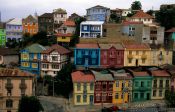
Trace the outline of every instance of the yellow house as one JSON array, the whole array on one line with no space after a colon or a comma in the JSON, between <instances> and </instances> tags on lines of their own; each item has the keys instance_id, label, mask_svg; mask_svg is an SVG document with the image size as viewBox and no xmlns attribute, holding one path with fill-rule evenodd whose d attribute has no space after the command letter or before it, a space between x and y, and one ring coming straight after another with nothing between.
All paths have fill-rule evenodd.
<instances>
[{"instance_id":1,"label":"yellow house","mask_svg":"<svg viewBox=\"0 0 175 112\"><path fill-rule=\"evenodd\" d=\"M133 43L135 44L123 44L124 48L125 48L124 59L124 66L150 66L150 59L151 61L150 57L151 49L148 44L139 44Z\"/></svg>"},{"instance_id":2,"label":"yellow house","mask_svg":"<svg viewBox=\"0 0 175 112\"><path fill-rule=\"evenodd\" d=\"M151 46L151 57L152 61L151 59L151 65L154 66L160 66L166 64L172 64L172 57L173 55L172 50L169 50L162 47L156 46Z\"/></svg>"},{"instance_id":3,"label":"yellow house","mask_svg":"<svg viewBox=\"0 0 175 112\"><path fill-rule=\"evenodd\" d=\"M132 76L123 69L119 69L121 70L111 70L109 71L113 74L114 78L114 82L115 81L113 85L113 101L112 99L113 104L118 104L131 102L132 96Z\"/></svg>"},{"instance_id":4,"label":"yellow house","mask_svg":"<svg viewBox=\"0 0 175 112\"><path fill-rule=\"evenodd\" d=\"M81 71L78 71L74 72L71 74L73 83L73 104L76 105L87 105L94 104L94 77L93 75L88 73L89 74L86 74Z\"/></svg>"}]
</instances>

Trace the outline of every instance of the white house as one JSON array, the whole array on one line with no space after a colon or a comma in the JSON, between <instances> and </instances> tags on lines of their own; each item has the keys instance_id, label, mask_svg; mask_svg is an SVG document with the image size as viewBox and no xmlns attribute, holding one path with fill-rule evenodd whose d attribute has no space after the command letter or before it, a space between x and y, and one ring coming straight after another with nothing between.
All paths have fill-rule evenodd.
<instances>
[{"instance_id":1,"label":"white house","mask_svg":"<svg viewBox=\"0 0 175 112\"><path fill-rule=\"evenodd\" d=\"M55 9L53 10L54 22L55 24L64 23L62 22L66 21L67 17L67 13L66 10L59 8L60 9Z\"/></svg>"}]
</instances>

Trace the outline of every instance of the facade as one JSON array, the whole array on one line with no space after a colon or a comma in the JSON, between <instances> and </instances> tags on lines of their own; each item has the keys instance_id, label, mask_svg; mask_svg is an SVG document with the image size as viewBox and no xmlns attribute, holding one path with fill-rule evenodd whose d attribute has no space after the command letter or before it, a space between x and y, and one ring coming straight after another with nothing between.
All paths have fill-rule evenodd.
<instances>
[{"instance_id":1,"label":"facade","mask_svg":"<svg viewBox=\"0 0 175 112\"><path fill-rule=\"evenodd\" d=\"M53 28L53 21L54 23L53 14L51 13L45 13L40 16L38 16L38 27L39 31L38 29L39 32L44 31L48 33L49 34L53 33L54 29Z\"/></svg>"},{"instance_id":2,"label":"facade","mask_svg":"<svg viewBox=\"0 0 175 112\"><path fill-rule=\"evenodd\" d=\"M67 14L66 10L59 8L58 9L54 9L53 11L54 23L54 24L58 24L62 23L67 20Z\"/></svg>"},{"instance_id":3,"label":"facade","mask_svg":"<svg viewBox=\"0 0 175 112\"><path fill-rule=\"evenodd\" d=\"M152 78L153 80L152 76L151 76L145 71L141 70L138 68L136 69L129 70L132 72L132 73L134 77L133 80L132 96L132 100L133 102L138 101L143 101L150 100L152 95Z\"/></svg>"},{"instance_id":4,"label":"facade","mask_svg":"<svg viewBox=\"0 0 175 112\"><path fill-rule=\"evenodd\" d=\"M0 28L0 46L5 46L6 44L6 30L4 28Z\"/></svg>"},{"instance_id":5,"label":"facade","mask_svg":"<svg viewBox=\"0 0 175 112\"><path fill-rule=\"evenodd\" d=\"M113 99L112 103L115 104L127 103L132 101L132 75L131 77L130 73L127 72L123 69L120 69L116 70L111 70L109 71L113 74L114 78L113 91Z\"/></svg>"},{"instance_id":6,"label":"facade","mask_svg":"<svg viewBox=\"0 0 175 112\"><path fill-rule=\"evenodd\" d=\"M100 66L100 49L98 45L99 44L77 44L75 49L74 50L74 63L76 66L91 67L96 67Z\"/></svg>"},{"instance_id":7,"label":"facade","mask_svg":"<svg viewBox=\"0 0 175 112\"><path fill-rule=\"evenodd\" d=\"M81 22L80 27L80 37L85 38L93 38L102 37L103 35L103 23L105 22L101 21L83 21L85 22Z\"/></svg>"},{"instance_id":8,"label":"facade","mask_svg":"<svg viewBox=\"0 0 175 112\"><path fill-rule=\"evenodd\" d=\"M20 51L21 56L20 63L20 69L27 71L28 71L39 76L40 75L41 65L41 53L44 49L45 50L47 49L45 48L41 45L37 44L33 44Z\"/></svg>"},{"instance_id":9,"label":"facade","mask_svg":"<svg viewBox=\"0 0 175 112\"><path fill-rule=\"evenodd\" d=\"M1 68L0 71L0 98L1 96L0 103L0 111L3 112L14 112L18 111L19 100L22 98L20 97L26 95L29 96L33 96L35 91L34 83L34 79L33 74L32 74L22 71L15 69L11 69Z\"/></svg>"},{"instance_id":10,"label":"facade","mask_svg":"<svg viewBox=\"0 0 175 112\"><path fill-rule=\"evenodd\" d=\"M87 11L86 16L88 21L107 21L108 22L109 21L110 13L110 8L109 8L102 6L99 5L92 7L88 9L85 10Z\"/></svg>"},{"instance_id":11,"label":"facade","mask_svg":"<svg viewBox=\"0 0 175 112\"><path fill-rule=\"evenodd\" d=\"M74 72L70 75L72 76L73 88L73 104L76 105L90 105L94 104L94 78L93 74L89 73L86 73L82 71L77 71L75 72Z\"/></svg>"},{"instance_id":12,"label":"facade","mask_svg":"<svg viewBox=\"0 0 175 112\"><path fill-rule=\"evenodd\" d=\"M99 104L104 103L112 103L113 86L114 80L111 73L110 73L106 70L100 70L96 71L92 70L92 72L95 78L94 95L94 103L96 104L101 103Z\"/></svg>"},{"instance_id":13,"label":"facade","mask_svg":"<svg viewBox=\"0 0 175 112\"><path fill-rule=\"evenodd\" d=\"M100 66L103 67L123 67L124 65L124 49L122 45L118 43L114 44L99 44L101 56L100 54Z\"/></svg>"},{"instance_id":14,"label":"facade","mask_svg":"<svg viewBox=\"0 0 175 112\"><path fill-rule=\"evenodd\" d=\"M22 37L22 33L23 35L22 30L23 32L22 24L22 20L17 18L13 18L15 19L10 19L6 24L6 40L8 41L9 40L13 40L20 41Z\"/></svg>"},{"instance_id":15,"label":"facade","mask_svg":"<svg viewBox=\"0 0 175 112\"><path fill-rule=\"evenodd\" d=\"M153 22L153 17L150 15L144 12L142 11L144 10L139 10L141 11L137 11L137 13L131 17L130 16L130 21L141 22L143 22L145 24L152 24Z\"/></svg>"},{"instance_id":16,"label":"facade","mask_svg":"<svg viewBox=\"0 0 175 112\"><path fill-rule=\"evenodd\" d=\"M9 67L13 64L11 63L15 64L18 64L19 62L19 54L15 49L5 48L0 48L0 65L6 65L4 66Z\"/></svg>"},{"instance_id":17,"label":"facade","mask_svg":"<svg viewBox=\"0 0 175 112\"><path fill-rule=\"evenodd\" d=\"M63 67L66 64L70 61L69 57L70 51L67 49L59 45L55 44L56 45L53 45L49 48L45 50L44 49L41 53L41 75L47 75L56 76L58 71L60 71Z\"/></svg>"},{"instance_id":18,"label":"facade","mask_svg":"<svg viewBox=\"0 0 175 112\"><path fill-rule=\"evenodd\" d=\"M164 45L168 48L173 48L171 49L175 50L175 27L170 29L169 29L166 31L165 32Z\"/></svg>"},{"instance_id":19,"label":"facade","mask_svg":"<svg viewBox=\"0 0 175 112\"><path fill-rule=\"evenodd\" d=\"M23 19L22 18L23 32L24 34L27 33L31 35L33 35L37 33L38 31L38 23L37 18L32 16L33 15L29 15L29 16Z\"/></svg>"},{"instance_id":20,"label":"facade","mask_svg":"<svg viewBox=\"0 0 175 112\"><path fill-rule=\"evenodd\" d=\"M149 45L145 44L138 44L134 43L136 44L132 43L134 44L123 44L124 48L125 48L124 59L124 66L150 66L150 62L151 58L150 59L151 47L150 49Z\"/></svg>"}]
</instances>

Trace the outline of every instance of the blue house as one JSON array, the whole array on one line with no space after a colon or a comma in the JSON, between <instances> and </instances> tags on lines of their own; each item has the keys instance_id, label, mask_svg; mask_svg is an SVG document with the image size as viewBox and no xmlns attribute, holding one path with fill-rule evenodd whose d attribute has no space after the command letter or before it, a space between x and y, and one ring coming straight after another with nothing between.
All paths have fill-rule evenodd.
<instances>
[{"instance_id":1,"label":"blue house","mask_svg":"<svg viewBox=\"0 0 175 112\"><path fill-rule=\"evenodd\" d=\"M100 49L98 45L99 44L77 44L75 49L74 50L74 64L77 66L91 67L95 67L100 66Z\"/></svg>"},{"instance_id":2,"label":"blue house","mask_svg":"<svg viewBox=\"0 0 175 112\"><path fill-rule=\"evenodd\" d=\"M85 22L81 22L80 27L80 37L85 38L93 38L102 37L103 35L103 23L105 22L101 21L83 21Z\"/></svg>"},{"instance_id":3,"label":"blue house","mask_svg":"<svg viewBox=\"0 0 175 112\"><path fill-rule=\"evenodd\" d=\"M108 22L109 21L110 13L110 8L109 8L102 6L98 5L93 7L92 7L88 9L85 10L87 10L87 14L86 15L88 21L107 21Z\"/></svg>"},{"instance_id":4,"label":"blue house","mask_svg":"<svg viewBox=\"0 0 175 112\"><path fill-rule=\"evenodd\" d=\"M39 75L40 75L41 65L41 53L44 49L45 50L47 49L45 48L41 45L37 44L32 44L32 45L27 47L24 49L20 51L21 56L20 61L20 66L21 64L20 68L23 70L28 71L34 74Z\"/></svg>"}]
</instances>

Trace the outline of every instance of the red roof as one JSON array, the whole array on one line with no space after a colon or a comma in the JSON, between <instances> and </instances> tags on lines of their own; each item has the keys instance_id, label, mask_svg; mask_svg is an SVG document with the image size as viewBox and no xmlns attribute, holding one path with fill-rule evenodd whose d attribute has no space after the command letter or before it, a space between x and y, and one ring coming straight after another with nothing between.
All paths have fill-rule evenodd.
<instances>
[{"instance_id":1,"label":"red roof","mask_svg":"<svg viewBox=\"0 0 175 112\"><path fill-rule=\"evenodd\" d=\"M99 48L98 44L76 44L76 48L93 48L98 49Z\"/></svg>"},{"instance_id":2,"label":"red roof","mask_svg":"<svg viewBox=\"0 0 175 112\"><path fill-rule=\"evenodd\" d=\"M175 32L175 27L172 28L166 31L167 32Z\"/></svg>"},{"instance_id":3,"label":"red roof","mask_svg":"<svg viewBox=\"0 0 175 112\"><path fill-rule=\"evenodd\" d=\"M0 71L0 77L33 77L34 75L28 72L22 71L18 69L11 69L5 68L1 68Z\"/></svg>"},{"instance_id":4,"label":"red roof","mask_svg":"<svg viewBox=\"0 0 175 112\"><path fill-rule=\"evenodd\" d=\"M68 20L64 22L64 25L67 26L75 26L75 22L73 21Z\"/></svg>"},{"instance_id":5,"label":"red roof","mask_svg":"<svg viewBox=\"0 0 175 112\"><path fill-rule=\"evenodd\" d=\"M47 54L53 51L56 51L60 53L61 54L67 54L71 52L67 49L57 44L56 44L54 45L53 45L49 48L43 51L42 53Z\"/></svg>"},{"instance_id":6,"label":"red roof","mask_svg":"<svg viewBox=\"0 0 175 112\"><path fill-rule=\"evenodd\" d=\"M142 11L144 10L141 10L139 11L130 18L150 18L150 19L154 17L144 12Z\"/></svg>"},{"instance_id":7,"label":"red roof","mask_svg":"<svg viewBox=\"0 0 175 112\"><path fill-rule=\"evenodd\" d=\"M166 77L170 76L170 74L164 70L154 70L156 71L151 71L152 75L155 76L162 77Z\"/></svg>"},{"instance_id":8,"label":"red roof","mask_svg":"<svg viewBox=\"0 0 175 112\"><path fill-rule=\"evenodd\" d=\"M143 76L148 76L150 75L146 72L133 72L134 77L135 76L140 76L138 77Z\"/></svg>"},{"instance_id":9,"label":"red roof","mask_svg":"<svg viewBox=\"0 0 175 112\"><path fill-rule=\"evenodd\" d=\"M77 72L73 72L71 75L72 77L72 81L75 82L93 82L94 81L94 77L93 74L86 74L80 71L75 71Z\"/></svg>"},{"instance_id":10,"label":"red roof","mask_svg":"<svg viewBox=\"0 0 175 112\"><path fill-rule=\"evenodd\" d=\"M66 37L70 37L74 35L71 33L63 34L65 33L57 33L56 36L58 36L63 37L61 36Z\"/></svg>"},{"instance_id":11,"label":"red roof","mask_svg":"<svg viewBox=\"0 0 175 112\"><path fill-rule=\"evenodd\" d=\"M124 47L127 49L150 49L149 45L148 44L144 44L135 43L131 44L124 44Z\"/></svg>"},{"instance_id":12,"label":"red roof","mask_svg":"<svg viewBox=\"0 0 175 112\"><path fill-rule=\"evenodd\" d=\"M137 24L143 24L143 22L139 22L131 21L124 21L123 24L124 25Z\"/></svg>"}]
</instances>

